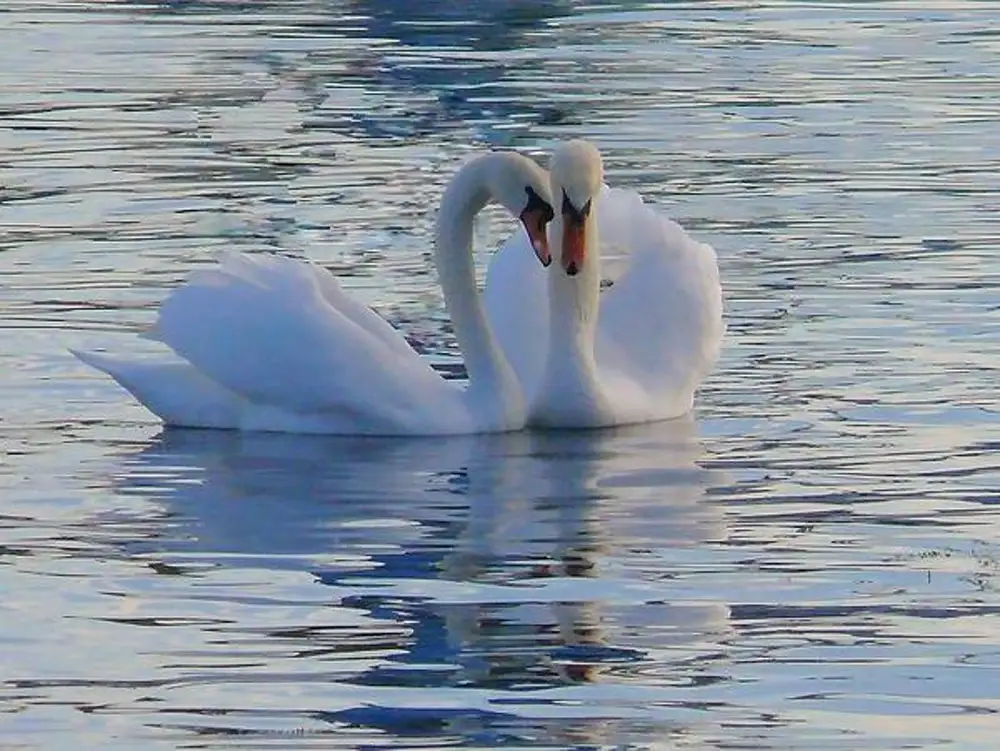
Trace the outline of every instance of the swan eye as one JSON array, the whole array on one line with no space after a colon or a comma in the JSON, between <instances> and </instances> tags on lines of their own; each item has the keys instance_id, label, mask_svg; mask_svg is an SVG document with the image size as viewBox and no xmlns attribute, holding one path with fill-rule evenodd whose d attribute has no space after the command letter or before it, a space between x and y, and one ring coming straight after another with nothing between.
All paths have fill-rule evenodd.
<instances>
[{"instance_id":1,"label":"swan eye","mask_svg":"<svg viewBox=\"0 0 1000 751\"><path fill-rule=\"evenodd\" d=\"M543 223L549 223L554 217L554 212L550 204L539 196L537 192L530 186L526 186L525 191L528 197L528 201L525 207L525 212L533 212L540 211Z\"/></svg>"},{"instance_id":2,"label":"swan eye","mask_svg":"<svg viewBox=\"0 0 1000 751\"><path fill-rule=\"evenodd\" d=\"M592 203L592 198L588 200L579 211L573 204L563 189L563 195L562 214L577 223L582 223L590 214Z\"/></svg>"}]
</instances>

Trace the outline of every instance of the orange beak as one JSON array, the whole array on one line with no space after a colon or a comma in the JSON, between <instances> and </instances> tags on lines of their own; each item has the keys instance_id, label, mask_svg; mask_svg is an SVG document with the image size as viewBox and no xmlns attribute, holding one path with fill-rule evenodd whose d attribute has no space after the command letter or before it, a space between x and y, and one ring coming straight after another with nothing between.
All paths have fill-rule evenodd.
<instances>
[{"instance_id":1,"label":"orange beak","mask_svg":"<svg viewBox=\"0 0 1000 751\"><path fill-rule=\"evenodd\" d=\"M585 261L586 245L586 224L593 203L590 199L580 208L575 207L563 189L563 200L561 210L563 229L561 256L561 263L567 275L574 276L581 270Z\"/></svg>"},{"instance_id":2,"label":"orange beak","mask_svg":"<svg viewBox=\"0 0 1000 751\"><path fill-rule=\"evenodd\" d=\"M552 260L546 233L546 225L552 218L552 209L546 204L539 206L530 206L521 213L519 218L526 230L533 249L538 259L544 267L548 267Z\"/></svg>"},{"instance_id":3,"label":"orange beak","mask_svg":"<svg viewBox=\"0 0 1000 751\"><path fill-rule=\"evenodd\" d=\"M573 276L582 268L585 258L586 217L577 218L564 215L563 220L563 231L561 263L567 275Z\"/></svg>"}]
</instances>

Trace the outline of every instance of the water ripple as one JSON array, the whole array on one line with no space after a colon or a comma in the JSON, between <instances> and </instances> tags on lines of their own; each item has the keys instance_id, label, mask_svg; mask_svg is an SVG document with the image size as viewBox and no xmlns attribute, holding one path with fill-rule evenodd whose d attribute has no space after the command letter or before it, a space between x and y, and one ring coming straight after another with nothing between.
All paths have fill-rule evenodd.
<instances>
[{"instance_id":1,"label":"water ripple","mask_svg":"<svg viewBox=\"0 0 1000 751\"><path fill-rule=\"evenodd\" d=\"M994 127L1000 41L986 3L883 4L737 3L494 2L407 4L373 1L120 3L7 3L0 13L0 105L4 176L0 184L0 489L0 639L5 655L0 684L0 745L178 748L677 746L723 748L992 748L999 706L989 678L996 671L998 450L996 196L1000 191L1000 128ZM67 347L132 348L167 292L223 249L307 255L330 269L453 377L462 377L428 254L436 202L451 171L474 150L511 146L539 156L574 134L599 142L611 182L631 185L718 249L727 300L728 342L692 420L620 431L407 442L163 432L138 405L67 355ZM511 226L495 211L476 228L479 245L491 248Z\"/></svg>"}]
</instances>

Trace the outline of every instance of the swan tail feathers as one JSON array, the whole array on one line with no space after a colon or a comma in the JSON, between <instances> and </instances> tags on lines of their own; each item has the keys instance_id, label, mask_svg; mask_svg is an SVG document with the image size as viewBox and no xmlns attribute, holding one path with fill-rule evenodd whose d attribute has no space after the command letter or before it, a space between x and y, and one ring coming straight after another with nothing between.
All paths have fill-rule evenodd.
<instances>
[{"instance_id":1,"label":"swan tail feathers","mask_svg":"<svg viewBox=\"0 0 1000 751\"><path fill-rule=\"evenodd\" d=\"M75 357L85 364L110 376L167 425L183 427L233 429L240 427L242 404L239 397L211 381L186 362L174 361L128 359L91 351L70 350Z\"/></svg>"}]
</instances>

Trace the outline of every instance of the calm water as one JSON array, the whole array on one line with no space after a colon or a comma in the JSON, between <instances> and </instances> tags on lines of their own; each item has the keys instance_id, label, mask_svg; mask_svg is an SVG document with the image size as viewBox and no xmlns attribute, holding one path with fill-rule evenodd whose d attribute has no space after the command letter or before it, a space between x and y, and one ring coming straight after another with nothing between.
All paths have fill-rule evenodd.
<instances>
[{"instance_id":1,"label":"calm water","mask_svg":"<svg viewBox=\"0 0 1000 751\"><path fill-rule=\"evenodd\" d=\"M882 749L993 748L1000 726L1000 401L996 395L1000 363L1000 39L992 3L721 3L434 2L256 2L13 2L0 7L0 670L0 747L9 748L589 747ZM704 388L693 419L612 432L405 441L167 432L112 382L71 359L67 347L146 350L136 338L168 291L224 248L309 254L435 354L452 348L427 251L441 185L470 152L505 145L544 155L555 141L580 134L603 147L611 183L634 185L720 252L730 327L723 360ZM510 228L497 214L479 230L483 256Z\"/></svg>"}]
</instances>

